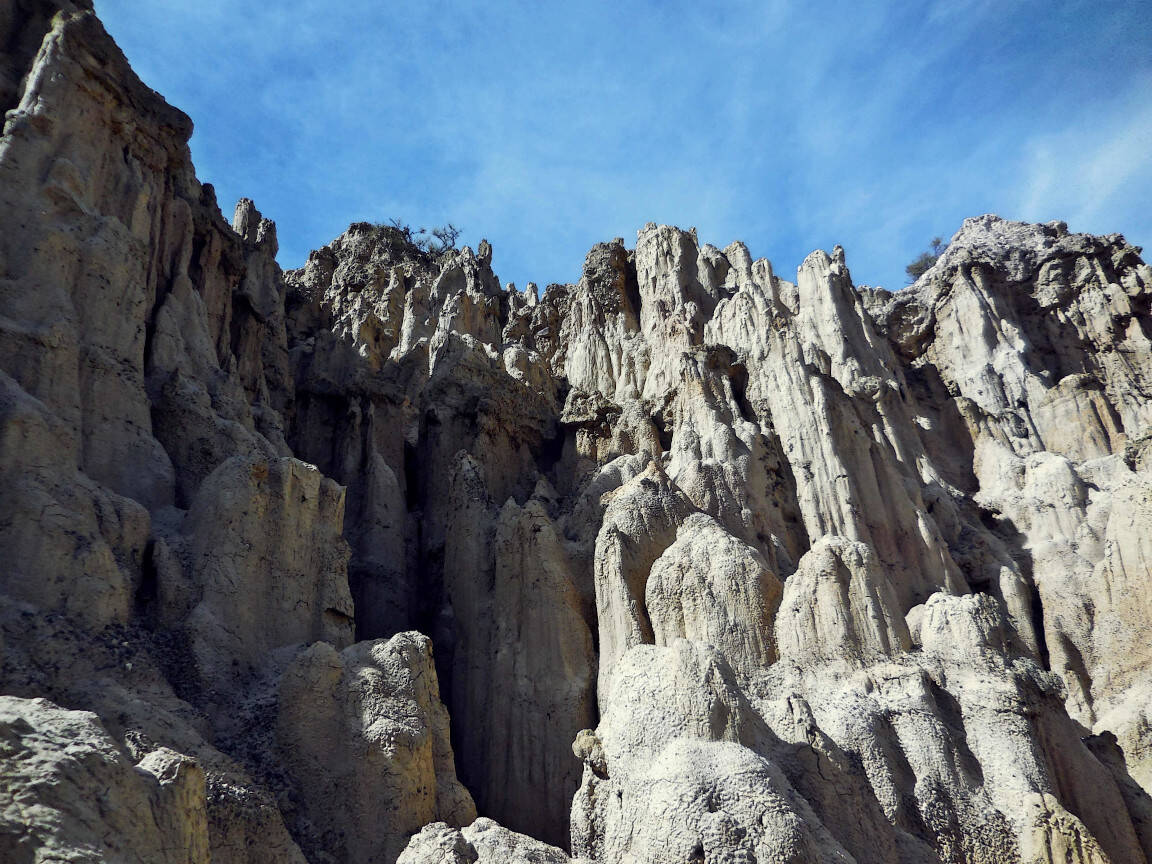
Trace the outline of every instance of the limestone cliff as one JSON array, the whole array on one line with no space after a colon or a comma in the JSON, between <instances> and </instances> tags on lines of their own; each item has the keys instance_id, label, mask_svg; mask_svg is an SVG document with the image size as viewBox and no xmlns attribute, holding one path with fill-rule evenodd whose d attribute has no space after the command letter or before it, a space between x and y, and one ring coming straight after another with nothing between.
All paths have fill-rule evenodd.
<instances>
[{"instance_id":1,"label":"limestone cliff","mask_svg":"<svg viewBox=\"0 0 1152 864\"><path fill-rule=\"evenodd\" d=\"M854 286L843 249L810 254L789 282L737 242L721 250L685 231L655 224L589 251L577 284L501 288L488 244L432 255L389 227L357 222L293 272L278 268L275 225L242 199L229 225L189 160L190 120L141 83L83 0L12 0L0 18L0 484L0 861L246 862L861 862L1152 862L1152 536L1152 271L1124 240L984 217L965 221L934 268L899 293Z\"/></svg>"}]
</instances>

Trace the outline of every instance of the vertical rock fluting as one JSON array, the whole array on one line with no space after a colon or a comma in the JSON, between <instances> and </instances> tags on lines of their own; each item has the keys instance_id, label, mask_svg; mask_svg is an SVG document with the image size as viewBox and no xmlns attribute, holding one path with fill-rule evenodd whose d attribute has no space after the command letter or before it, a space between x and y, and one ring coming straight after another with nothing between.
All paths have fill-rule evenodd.
<instances>
[{"instance_id":1,"label":"vertical rock fluting","mask_svg":"<svg viewBox=\"0 0 1152 864\"><path fill-rule=\"evenodd\" d=\"M345 649L354 630L343 529L345 490L293 456L284 435L295 415L295 368L289 354L285 284L277 265L275 227L243 200L230 227L219 212L212 189L196 181L187 147L192 122L140 82L86 3L17 3L0 12L6 118L0 142L0 471L7 491L0 499L0 546L8 563L0 579L2 638L0 683L14 713L4 747L3 857L24 860L56 855L84 860L259 862L306 860L290 833L307 840L308 819L357 809L350 798L324 797L305 772L287 772L277 756L277 682L306 643L321 639ZM387 854L395 858L406 832L434 819L467 822L472 811L439 798L434 806L410 810ZM425 769L385 747L376 762L419 784ZM449 789L455 781L446 730L437 741L436 771ZM345 723L345 761L375 718L350 716ZM440 714L435 684L424 681L416 712ZM61 708L94 710L107 729L52 706L27 701L46 696ZM399 687L403 677L376 681L372 698L384 705ZM363 789L352 796L367 808L375 793ZM322 696L297 686L300 702ZM60 734L74 741L60 753Z\"/></svg>"},{"instance_id":2,"label":"vertical rock fluting","mask_svg":"<svg viewBox=\"0 0 1152 864\"><path fill-rule=\"evenodd\" d=\"M1145 524L1149 499L1147 465L1140 457L1149 432L1150 306L1152 271L1122 238L1070 234L1063 223L1029 226L984 217L967 221L943 259L910 290L886 299L879 316L893 341L923 376L941 382L949 391L973 443L972 472L978 485L973 498L992 517L993 532L1011 548L1034 589L1042 619L1033 622L1049 656L1050 668L1064 678L1071 713L1090 728L1109 715L1105 728L1120 733L1136 775L1149 782L1140 727L1147 727L1140 694L1146 687L1147 653L1137 620L1144 620L1149 559L1145 541L1132 533L1132 526Z\"/></svg>"},{"instance_id":3,"label":"vertical rock fluting","mask_svg":"<svg viewBox=\"0 0 1152 864\"><path fill-rule=\"evenodd\" d=\"M86 3L18 0L0 13L0 100L7 112L0 148L0 689L0 855L20 859L373 862L596 861L1147 862L1152 854L1152 721L1148 716L1152 490L1152 273L1126 241L986 217L966 221L934 268L904 292L856 288L841 249L810 254L790 283L737 242L722 250L672 226L645 225L631 250L619 238L591 249L576 283L523 294L498 283L489 244L431 254L400 227L357 223L288 274L278 269L275 225L243 198L228 223L189 162L190 120L139 81Z\"/></svg>"}]
</instances>

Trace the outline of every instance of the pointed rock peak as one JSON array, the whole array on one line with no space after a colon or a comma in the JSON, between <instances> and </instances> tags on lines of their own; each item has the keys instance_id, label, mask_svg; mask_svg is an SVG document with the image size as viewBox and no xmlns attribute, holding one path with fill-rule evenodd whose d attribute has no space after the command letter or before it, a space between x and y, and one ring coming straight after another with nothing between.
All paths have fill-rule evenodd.
<instances>
[{"instance_id":1,"label":"pointed rock peak","mask_svg":"<svg viewBox=\"0 0 1152 864\"><path fill-rule=\"evenodd\" d=\"M247 243L258 245L270 244L274 256L278 250L278 245L275 222L264 218L251 199L242 197L237 203L234 213L232 223L233 230Z\"/></svg>"},{"instance_id":2,"label":"pointed rock peak","mask_svg":"<svg viewBox=\"0 0 1152 864\"><path fill-rule=\"evenodd\" d=\"M723 253L733 267L742 272L748 271L752 265L752 259L749 251L746 245L740 241L735 241L724 248Z\"/></svg>"},{"instance_id":3,"label":"pointed rock peak","mask_svg":"<svg viewBox=\"0 0 1152 864\"><path fill-rule=\"evenodd\" d=\"M816 249L807 255L797 270L798 275L806 269L826 270L830 267L832 260L826 251L822 249Z\"/></svg>"},{"instance_id":4,"label":"pointed rock peak","mask_svg":"<svg viewBox=\"0 0 1152 864\"><path fill-rule=\"evenodd\" d=\"M251 199L244 197L239 199L236 205L232 221L232 227L239 234L247 239L250 232L254 232L256 226L262 217Z\"/></svg>"}]
</instances>

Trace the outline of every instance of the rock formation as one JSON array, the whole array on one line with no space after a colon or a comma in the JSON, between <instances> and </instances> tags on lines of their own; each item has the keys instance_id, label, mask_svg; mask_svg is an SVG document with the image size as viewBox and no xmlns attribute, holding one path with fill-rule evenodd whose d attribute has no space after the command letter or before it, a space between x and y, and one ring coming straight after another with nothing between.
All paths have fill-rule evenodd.
<instances>
[{"instance_id":1,"label":"rock formation","mask_svg":"<svg viewBox=\"0 0 1152 864\"><path fill-rule=\"evenodd\" d=\"M85 0L14 0L0 16L0 487L0 859L7 860L469 864L476 862L1063 862L1133 864L1152 862L1152 583L1152 271L1125 240L985 217L966 220L932 270L898 293L853 285L843 249L811 253L790 282L737 242L721 250L678 228L653 225L591 249L576 284L501 288L488 244L431 254L395 227L358 223L288 273L278 268L275 225L244 199L228 224L189 160L190 120L139 81Z\"/></svg>"}]
</instances>

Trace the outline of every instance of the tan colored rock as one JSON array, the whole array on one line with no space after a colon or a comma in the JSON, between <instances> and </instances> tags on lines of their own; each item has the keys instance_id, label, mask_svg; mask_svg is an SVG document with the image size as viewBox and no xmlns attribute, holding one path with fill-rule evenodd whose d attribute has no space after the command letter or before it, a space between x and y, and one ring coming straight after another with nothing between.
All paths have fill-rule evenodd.
<instances>
[{"instance_id":1,"label":"tan colored rock","mask_svg":"<svg viewBox=\"0 0 1152 864\"><path fill-rule=\"evenodd\" d=\"M1073 864L1108 864L1111 860L1079 820L1067 811L1051 796L1037 795L1029 799L1028 806L1032 820L1033 832L1027 836L1022 849L1022 859L1030 864L1056 864L1061 861Z\"/></svg>"},{"instance_id":2,"label":"tan colored rock","mask_svg":"<svg viewBox=\"0 0 1152 864\"><path fill-rule=\"evenodd\" d=\"M205 864L210 860L205 807L204 775L194 760L169 751L156 751L134 768L92 712L64 710L44 699L29 700L6 696L0 697L0 817L0 852L6 860L100 862L108 860Z\"/></svg>"},{"instance_id":3,"label":"tan colored rock","mask_svg":"<svg viewBox=\"0 0 1152 864\"><path fill-rule=\"evenodd\" d=\"M236 674L259 665L266 652L280 647L322 639L343 648L353 640L352 607L346 576L347 548L341 535L344 491L313 468L291 458L253 461L237 457L225 463L204 482L180 529L187 539L188 586L167 586L162 579L159 588L166 614L178 613L181 595L194 599L184 624L191 636L201 675L215 687L226 687Z\"/></svg>"},{"instance_id":4,"label":"tan colored rock","mask_svg":"<svg viewBox=\"0 0 1152 864\"><path fill-rule=\"evenodd\" d=\"M308 855L323 853L343 862L394 861L407 843L408 836L427 823L441 820L457 825L469 824L476 817L472 798L456 779L447 713L440 702L430 639L415 633L403 633L387 641L361 642L340 652L322 641L299 653L281 678L277 699L276 734L280 759L292 783L295 809L294 829Z\"/></svg>"},{"instance_id":5,"label":"tan colored rock","mask_svg":"<svg viewBox=\"0 0 1152 864\"><path fill-rule=\"evenodd\" d=\"M161 834L178 855L190 862L211 861L209 825L205 795L205 775L196 760L162 747L148 753L136 766L136 770L152 775L159 783L157 819Z\"/></svg>"}]
</instances>

